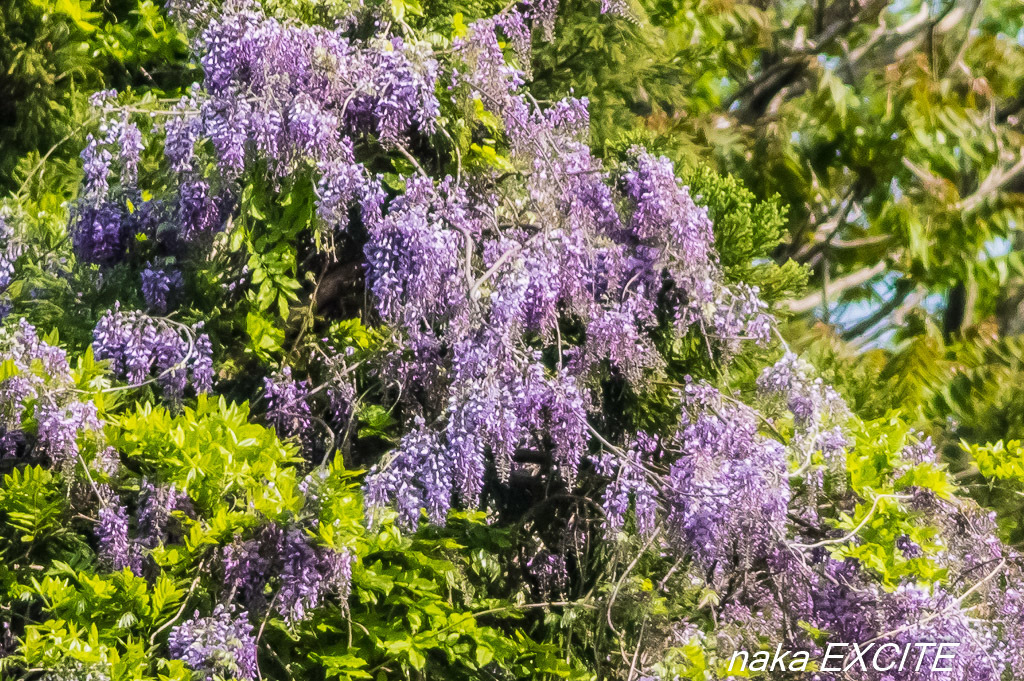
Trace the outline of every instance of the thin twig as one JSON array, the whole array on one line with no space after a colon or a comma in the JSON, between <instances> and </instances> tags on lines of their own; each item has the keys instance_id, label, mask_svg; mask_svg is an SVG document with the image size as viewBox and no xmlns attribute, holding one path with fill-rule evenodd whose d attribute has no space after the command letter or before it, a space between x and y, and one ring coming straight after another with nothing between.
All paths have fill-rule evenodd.
<instances>
[{"instance_id":1,"label":"thin twig","mask_svg":"<svg viewBox=\"0 0 1024 681\"><path fill-rule=\"evenodd\" d=\"M879 503L883 499L907 499L912 498L907 495L887 494L883 494L875 497L868 512L857 526L848 533L842 537L833 539L827 539L811 544L794 543L792 547L803 549L813 549L833 544L840 544L853 539L872 517Z\"/></svg>"},{"instance_id":2,"label":"thin twig","mask_svg":"<svg viewBox=\"0 0 1024 681\"><path fill-rule=\"evenodd\" d=\"M204 573L205 559L200 561L200 563L197 568L197 573L178 610L173 617L156 630L151 636L149 642L151 646L155 644L156 639L158 635L178 620L186 609L189 600Z\"/></svg>"}]
</instances>

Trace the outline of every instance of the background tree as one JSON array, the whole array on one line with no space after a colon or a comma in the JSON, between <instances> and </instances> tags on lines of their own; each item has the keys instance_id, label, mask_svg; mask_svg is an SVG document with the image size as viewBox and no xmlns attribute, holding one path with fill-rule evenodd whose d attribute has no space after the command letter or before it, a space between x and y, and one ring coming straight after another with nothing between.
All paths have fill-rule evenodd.
<instances>
[{"instance_id":1,"label":"background tree","mask_svg":"<svg viewBox=\"0 0 1024 681\"><path fill-rule=\"evenodd\" d=\"M587 3L570 3L560 15L560 28L537 66L537 88L549 93L571 87L594 100L595 140L615 146L645 139L687 164L705 163L739 177L760 198L780 195L788 210L788 240L773 253L780 263L791 259L810 269L810 289L787 306L795 316L788 332L794 343L816 354L866 416L898 408L947 444L944 451L957 467L970 468L956 443L962 437L978 443L1021 434L1021 270L1020 235L1024 165L1021 119L1024 9L1018 2L713 2L675 0L632 3L631 20L603 22Z\"/></svg>"}]
</instances>

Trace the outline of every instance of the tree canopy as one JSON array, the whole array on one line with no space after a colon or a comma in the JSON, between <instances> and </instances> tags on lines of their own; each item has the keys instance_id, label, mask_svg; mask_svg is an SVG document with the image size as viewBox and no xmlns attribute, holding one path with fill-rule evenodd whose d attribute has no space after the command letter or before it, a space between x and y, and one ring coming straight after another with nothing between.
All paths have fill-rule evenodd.
<instances>
[{"instance_id":1,"label":"tree canopy","mask_svg":"<svg viewBox=\"0 0 1024 681\"><path fill-rule=\"evenodd\" d=\"M1024 483L1019 435L1018 240L1022 10L1018 3L746 3L642 0L553 2L172 0L166 4L14 1L3 13L4 150L0 238L0 680L613 679L906 678L898 652L920 643L925 679L1006 680L1024 674L1020 498ZM887 669L814 670L834 642L876 646ZM801 651L803 670L730 669L735 652ZM949 669L941 665L943 645L957 648Z\"/></svg>"}]
</instances>

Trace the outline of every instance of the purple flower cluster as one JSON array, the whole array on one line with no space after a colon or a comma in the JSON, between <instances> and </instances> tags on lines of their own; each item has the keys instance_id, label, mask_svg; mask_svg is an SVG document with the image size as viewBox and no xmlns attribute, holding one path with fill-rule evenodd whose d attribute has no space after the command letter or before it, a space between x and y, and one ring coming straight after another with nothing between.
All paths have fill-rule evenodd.
<instances>
[{"instance_id":1,"label":"purple flower cluster","mask_svg":"<svg viewBox=\"0 0 1024 681\"><path fill-rule=\"evenodd\" d=\"M184 661L191 669L203 674L206 681L211 681L215 678L231 678L243 681L250 681L256 677L257 647L254 632L246 613L237 611L231 606L218 605L210 616L203 617L197 610L192 619L172 628L169 638L170 657Z\"/></svg>"},{"instance_id":2,"label":"purple flower cluster","mask_svg":"<svg viewBox=\"0 0 1024 681\"><path fill-rule=\"evenodd\" d=\"M40 340L34 327L22 319L17 327L0 338L0 355L12 361L15 373L0 381L0 431L5 433L4 439L12 444L18 439L15 435L21 430L23 421L31 418L35 423L36 444L59 469L75 464L80 454L79 444L81 437L98 436L101 427L95 403L84 399L76 389L66 354L62 349Z\"/></svg>"},{"instance_id":3,"label":"purple flower cluster","mask_svg":"<svg viewBox=\"0 0 1024 681\"><path fill-rule=\"evenodd\" d=\"M336 594L345 610L350 589L353 555L347 551L336 551L316 544L300 529L270 525L261 529L253 538L229 545L223 549L223 563L226 586L255 612L267 607L267 591L277 589L273 601L275 610L292 623L306 619L310 612L321 606L330 594Z\"/></svg>"},{"instance_id":4,"label":"purple flower cluster","mask_svg":"<svg viewBox=\"0 0 1024 681\"><path fill-rule=\"evenodd\" d=\"M565 559L563 556L542 550L528 560L526 567L538 584L541 599L554 599L564 597L568 587L568 572Z\"/></svg>"},{"instance_id":5,"label":"purple flower cluster","mask_svg":"<svg viewBox=\"0 0 1024 681\"><path fill-rule=\"evenodd\" d=\"M647 464L658 448L658 442L642 431L637 436L633 446L627 449L621 461L609 456L605 472L611 479L603 494L602 506L605 515L604 526L606 535L612 538L624 528L628 512L632 509L637 532L643 537L651 536L657 526L659 494L648 478Z\"/></svg>"},{"instance_id":6,"label":"purple flower cluster","mask_svg":"<svg viewBox=\"0 0 1024 681\"><path fill-rule=\"evenodd\" d=\"M744 339L766 342L772 323L754 289L725 287L719 270L710 220L677 179L670 161L636 150L634 167L621 178L625 197L615 195L612 179L586 145L589 123L585 100L566 99L543 111L519 90L526 65L510 66L501 43L505 40L516 57L528 48L523 32L528 17L514 11L472 23L454 46L456 67L451 90L476 98L502 121L516 173L504 181L501 195L472 190L455 178L409 177L405 191L378 214L363 214L370 236L366 246L367 281L381 319L402 332L399 360L383 367L386 376L406 387L411 413L429 415L432 427L414 426L387 462L368 476L366 503L372 508L393 502L404 524L414 524L424 509L432 522L442 522L454 497L476 505L489 467L505 480L523 455L547 457L564 484L571 487L590 450L589 413L601 409L592 387L607 368L638 388L665 367L655 347L656 308L667 288L676 302L677 327L681 333L696 325L729 349ZM612 529L618 527L629 499L643 498L637 518L646 527L655 522L641 465L623 463L608 498ZM736 457L733 486L742 487L761 465L786 463L781 451L765 441L755 462ZM582 345L567 345L561 331L568 321L584 328Z\"/></svg>"},{"instance_id":7,"label":"purple flower cluster","mask_svg":"<svg viewBox=\"0 0 1024 681\"><path fill-rule=\"evenodd\" d=\"M669 513L667 521L682 549L705 567L721 569L725 561L735 555L744 566L766 556L785 537L786 517L790 494L785 448L780 443L759 434L756 414L748 407L727 402L710 386L691 383L684 390L684 420L673 443L663 443L667 449L678 448L679 458L672 464L668 479Z\"/></svg>"},{"instance_id":8,"label":"purple flower cluster","mask_svg":"<svg viewBox=\"0 0 1024 681\"><path fill-rule=\"evenodd\" d=\"M350 586L352 554L346 552L338 552L313 545L305 534L296 528L284 532L279 545L280 557L278 577L280 583L277 606L286 619L292 622L302 621L313 610L319 607L330 593L338 594L342 604L346 604Z\"/></svg>"},{"instance_id":9,"label":"purple flower cluster","mask_svg":"<svg viewBox=\"0 0 1024 681\"><path fill-rule=\"evenodd\" d=\"M61 404L48 400L37 402L34 415L37 425L37 443L47 452L55 463L68 463L78 455L78 438L80 433L88 431L98 432L101 428L95 404L91 402L81 402L75 401L68 404Z\"/></svg>"},{"instance_id":10,"label":"purple flower cluster","mask_svg":"<svg viewBox=\"0 0 1024 681\"><path fill-rule=\"evenodd\" d=\"M940 531L945 584L926 589L909 579L883 589L863 564L837 558L860 541L820 521L819 511L840 517L865 501L836 487L830 506L819 502L827 471L845 476L847 406L805 363L788 353L757 381L763 413L704 383L690 381L677 392L681 419L675 432L611 436L609 387L643 392L664 376L663 341L691 340L726 358L745 342L768 343L775 323L756 289L724 282L708 212L680 181L670 160L635 148L621 171L610 172L590 150L587 101L571 98L541 107L522 87L530 72L532 27L550 30L557 6L549 0L526 3L472 23L445 53L444 71L429 46L381 30L372 38L355 37L353 16L331 28L302 26L241 0L214 7L199 0L176 0L173 10L189 23L205 79L177 102L163 126L165 153L173 174L168 195L129 210L126 191L137 181L141 131L100 97L106 120L83 154L85 181L74 228L75 247L84 261L106 264L122 260L137 233L169 221L183 247L198 248L227 223L254 174L274 189L300 178L312 180L326 258L358 209L372 314L392 335L390 349L368 360L381 384L394 387L405 426L396 446L367 476L364 492L371 519L393 506L403 527L445 522L454 503L479 506L488 475L506 483L514 474L546 476L547 490L573 490L582 471L594 469L603 481L604 531L614 538L629 524L678 563L684 580L714 590L720 648L785 643L814 649L813 628L847 641L971 641L950 679L996 679L1005 666L1020 674L1024 661L1001 654L999 640L1024 642L1024 598L1010 587L1021 574L984 578L1007 560L989 516L923 490L909 490L911 517ZM271 524L223 549L224 601L245 603L245 614L223 606L173 629L170 652L204 675L250 679L256 674L256 647L249 618L271 606L294 624L337 595L345 607L354 557L317 544L301 527ZM114 308L95 330L96 353L132 384L158 381L171 401L180 400L189 382L202 393L214 380L209 337L161 319ZM40 405L38 385L71 385L65 357L33 335L14 350L19 374L0 383L3 433L17 429L32 404L40 443L55 459L76 457L79 436L99 427L90 406L69 398ZM314 425L348 424L356 394L345 359L327 357L320 370L332 377L323 395L285 366L264 381L267 420L280 435L308 442ZM443 89L457 107L481 111L500 142L472 159L458 159L456 177L432 177L414 159L401 192L377 173L381 152L413 160L421 135L435 132ZM134 546L154 546L173 533L172 509L188 511L188 500L176 489L143 484ZM103 560L113 568L138 566L126 509L105 499L96 531ZM568 540L535 553L525 566L547 597L567 591L567 562L576 556ZM154 314L172 307L182 277L154 261L142 274L143 295ZM894 455L897 475L937 461L931 443L924 439ZM903 561L928 560L933 547L901 534L884 541ZM1001 627L973 616L966 599L983 597L1002 618ZM314 508L322 478L312 474L302 485ZM11 268L0 258L0 284ZM322 401L333 413L321 422Z\"/></svg>"},{"instance_id":11,"label":"purple flower cluster","mask_svg":"<svg viewBox=\"0 0 1024 681\"><path fill-rule=\"evenodd\" d=\"M312 422L308 380L294 380L290 367L286 365L272 376L264 379L264 396L267 402L266 415L269 422L276 430L280 437L297 437L303 440L308 440L311 434Z\"/></svg>"},{"instance_id":12,"label":"purple flower cluster","mask_svg":"<svg viewBox=\"0 0 1024 681\"><path fill-rule=\"evenodd\" d=\"M201 35L202 63L211 100L203 103L203 120L225 165L242 162L239 150L251 141L257 150L285 166L303 157L326 161L340 142L343 129L372 130L384 141L395 142L415 126L426 132L432 131L439 106L433 92L437 66L429 52L396 38L371 44L356 44L339 31L299 26L264 15L252 5L237 4L210 22Z\"/></svg>"},{"instance_id":13,"label":"purple flower cluster","mask_svg":"<svg viewBox=\"0 0 1024 681\"><path fill-rule=\"evenodd\" d=\"M877 606L881 613L881 627L884 641L893 643L900 649L920 641L937 644L921 651L917 656L921 661L920 673L915 673L915 677L929 681L959 681L963 680L996 681L1001 678L1004 664L998 634L991 624L975 620L956 603L953 596L937 585L931 588L907 584L882 598ZM938 665L933 665L939 643L956 644L955 654ZM887 657L879 655L882 667L898 661L893 653ZM934 667L950 669L937 672Z\"/></svg>"},{"instance_id":14,"label":"purple flower cluster","mask_svg":"<svg viewBox=\"0 0 1024 681\"><path fill-rule=\"evenodd\" d=\"M476 225L462 223L449 228L437 212L441 205L455 203L464 198L449 185L438 190L429 179L413 178L407 182L407 193L392 202L387 216L370 222L370 239L366 247L369 286L376 300L379 314L387 322L408 327L416 326L421 318L434 319L457 307L465 297L465 274L460 246L464 242L457 229L473 230Z\"/></svg>"},{"instance_id":15,"label":"purple flower cluster","mask_svg":"<svg viewBox=\"0 0 1024 681\"><path fill-rule=\"evenodd\" d=\"M439 63L429 45L386 34L356 40L343 20L330 30L269 15L251 2L231 2L218 9L188 2L174 11L187 13L205 78L173 107L164 124L166 155L177 180L171 197L163 197L182 243L197 243L224 224L245 172L268 170L271 185L297 172L314 174L317 216L333 231L344 229L357 202L369 237L365 247L367 285L380 318L397 332L397 346L380 368L383 378L402 387L410 414L420 414L432 425L413 428L388 462L369 476L367 500L371 507L394 503L404 523L417 523L422 510L434 523L443 521L454 499L477 504L489 466L505 481L525 454L543 461L570 488L593 445L588 419L602 407L598 382L609 372L639 389L665 367L655 347L656 311L666 291L674 303L678 331L702 330L730 349L742 339L766 340L771 323L755 290L723 284L707 211L696 204L668 161L635 149L631 170L614 178L590 150L587 100L569 98L542 109L521 87L530 73L531 26L550 27L556 5L542 2L477 20L452 45L449 96L484 108L499 122L510 151L511 172L479 184L460 177L429 178L422 169L404 180L406 191L388 201L381 178L356 158L366 141L408 154L404 144L437 126ZM201 391L212 382L205 335L186 348L175 329L116 312L105 317L96 331L98 354L112 360L114 371L136 384L157 374L169 397L179 400L187 384L183 363L194 365L192 383ZM122 185L138 153L137 136L128 119L107 114L103 138L93 140L87 151L88 195L107 196L112 163L122 168ZM268 418L282 436L309 438L314 419L307 381L293 379L287 368L265 380ZM80 231L83 251L95 262L120 259L134 227L111 203L98 203L105 218ZM142 273L144 297L154 313L168 309L180 282L175 273L153 265ZM640 465L624 464L608 503L648 497ZM341 405L331 422L345 422L354 396L347 382L344 389L328 391L329 401ZM652 525L652 507L634 503L638 523ZM581 325L580 340L567 343L562 331L568 324ZM129 152L114 160L114 139Z\"/></svg>"},{"instance_id":16,"label":"purple flower cluster","mask_svg":"<svg viewBox=\"0 0 1024 681\"><path fill-rule=\"evenodd\" d=\"M181 272L173 269L169 269L154 265L149 265L141 272L141 289L147 306L154 314L163 314L167 313L176 297L180 292L184 283Z\"/></svg>"},{"instance_id":17,"label":"purple flower cluster","mask_svg":"<svg viewBox=\"0 0 1024 681\"><path fill-rule=\"evenodd\" d=\"M353 137L373 136L388 147L401 143L414 131L432 133L440 107L435 94L438 67L427 45L408 43L399 38L355 41L345 35L345 21L336 30L305 26L266 15L255 3L236 2L215 13L207 7L191 7L188 18L197 30L195 44L205 76L204 87L195 89L183 97L165 123L166 153L178 180L175 223L184 243L198 242L222 226L236 186L234 182L249 167L268 167L273 178L282 178L299 169L314 169L319 173L317 211L328 227L344 229L349 206L358 200L366 211L378 211L383 195L379 182L354 160ZM210 140L221 181L212 183L199 152L203 140Z\"/></svg>"},{"instance_id":18,"label":"purple flower cluster","mask_svg":"<svg viewBox=\"0 0 1024 681\"><path fill-rule=\"evenodd\" d=\"M842 423L849 415L849 411L845 403L832 387L825 384L820 377L816 377L812 366L791 352L787 352L776 364L766 369L758 379L758 387L764 396L783 399L797 426L805 430L824 424Z\"/></svg>"},{"instance_id":19,"label":"purple flower cluster","mask_svg":"<svg viewBox=\"0 0 1024 681\"><path fill-rule=\"evenodd\" d=\"M383 463L371 469L368 475L365 491L366 503L371 512L371 523L374 510L390 502L396 505L400 521L405 527L415 528L419 521L421 509L426 510L429 519L436 524L444 523L451 504L453 471L449 458L442 453L438 436L429 430L420 419L414 429L402 439L398 446Z\"/></svg>"},{"instance_id":20,"label":"purple flower cluster","mask_svg":"<svg viewBox=\"0 0 1024 681\"><path fill-rule=\"evenodd\" d=\"M86 197L104 198L109 190L109 178L112 153L91 134L86 137L86 145L81 154L83 163L84 185L83 190Z\"/></svg>"},{"instance_id":21,"label":"purple flower cluster","mask_svg":"<svg viewBox=\"0 0 1024 681\"><path fill-rule=\"evenodd\" d=\"M213 378L210 341L206 334L198 333L200 326L188 329L161 319L148 316L138 311L123 311L119 305L104 314L93 331L93 344L97 358L110 360L112 372L134 385L141 385L153 379L162 387L165 397L174 402L180 401L190 381L197 393L210 390Z\"/></svg>"},{"instance_id":22,"label":"purple flower cluster","mask_svg":"<svg viewBox=\"0 0 1024 681\"><path fill-rule=\"evenodd\" d=\"M187 494L173 485L156 485L145 479L140 483L140 502L137 514L137 521L143 543L153 548L166 540L168 531L172 525L172 512L179 511L188 514L194 514L192 502Z\"/></svg>"},{"instance_id":23,"label":"purple flower cluster","mask_svg":"<svg viewBox=\"0 0 1024 681\"><path fill-rule=\"evenodd\" d=\"M831 386L826 385L809 364L791 352L787 352L776 363L763 371L757 382L758 390L770 414L780 408L792 417L793 431L788 443L792 459L797 462L808 492L801 512L809 521L817 518L817 499L828 481L837 492L845 486L846 478L845 453L850 443L844 428L850 417L850 412L845 402ZM811 466L819 451L823 462L823 466Z\"/></svg>"},{"instance_id":24,"label":"purple flower cluster","mask_svg":"<svg viewBox=\"0 0 1024 681\"><path fill-rule=\"evenodd\" d=\"M378 184L369 181L363 166L355 161L353 144L350 138L342 138L330 161L324 161L319 164L320 179L317 186L317 214L328 226L342 232L348 223L348 208L360 199L366 213L372 213L378 210L383 198Z\"/></svg>"},{"instance_id":25,"label":"purple flower cluster","mask_svg":"<svg viewBox=\"0 0 1024 681\"><path fill-rule=\"evenodd\" d=\"M841 667L850 666L845 673L819 672L812 677L819 680L893 681L912 678L933 681L995 681L1021 660L1019 649L1020 598L1013 589L1002 591L994 584L983 590L978 601L987 610L999 610L996 618L974 616L978 609L962 602L971 586L964 583L959 598L939 584L928 586L907 582L890 591L882 588L855 560L836 560L824 554L808 558L781 547L770 554L766 563L773 576L770 582L750 582L724 604L718 617L719 645L726 644L726 650L771 649L764 642L780 642L784 650L807 649L813 659L820 659L826 651L802 631L786 631L785 621L800 621L824 633L826 641L847 645L838 652L848 654ZM850 664L852 643L869 652L866 661L877 659L877 665ZM934 664L940 643L956 645L946 649L945 658ZM901 656L913 644L924 644L923 648L912 648L909 664ZM976 583L987 577L983 572L972 579Z\"/></svg>"},{"instance_id":26,"label":"purple flower cluster","mask_svg":"<svg viewBox=\"0 0 1024 681\"><path fill-rule=\"evenodd\" d=\"M141 574L142 560L139 544L133 542L129 532L129 517L127 511L123 506L116 504L102 506L99 511L99 521L96 526L95 532L99 545L99 557L102 564L109 569L117 571L127 568L137 575Z\"/></svg>"},{"instance_id":27,"label":"purple flower cluster","mask_svg":"<svg viewBox=\"0 0 1024 681\"><path fill-rule=\"evenodd\" d=\"M113 264L123 258L138 225L137 217L123 207L121 197L137 197L136 187L140 157L143 148L141 132L126 111L116 109L116 92L102 91L91 97L92 105L99 110L101 120L97 136L89 134L81 154L84 175L82 189L76 205L75 218L72 230L75 253L85 262L100 264ZM118 182L115 189L112 183L113 170L119 171Z\"/></svg>"},{"instance_id":28,"label":"purple flower cluster","mask_svg":"<svg viewBox=\"0 0 1024 681\"><path fill-rule=\"evenodd\" d=\"M112 203L102 203L96 206L85 204L79 205L72 231L75 252L84 262L102 264L111 264L119 261L123 258L130 243L131 233L131 224L127 219L120 207Z\"/></svg>"}]
</instances>

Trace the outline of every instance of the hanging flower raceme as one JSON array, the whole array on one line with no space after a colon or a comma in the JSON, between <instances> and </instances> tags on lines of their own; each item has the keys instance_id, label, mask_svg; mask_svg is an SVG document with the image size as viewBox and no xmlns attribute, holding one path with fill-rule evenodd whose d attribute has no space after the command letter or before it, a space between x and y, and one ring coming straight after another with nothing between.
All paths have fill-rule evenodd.
<instances>
[{"instance_id":1,"label":"hanging flower raceme","mask_svg":"<svg viewBox=\"0 0 1024 681\"><path fill-rule=\"evenodd\" d=\"M191 328L147 315L137 311L124 311L118 305L105 313L94 330L94 347L97 359L109 359L113 373L138 386L154 381L160 385L166 397L173 402L179 402L190 384L198 394L209 391L213 383L212 348L207 334L199 333L201 325Z\"/></svg>"},{"instance_id":2,"label":"hanging flower raceme","mask_svg":"<svg viewBox=\"0 0 1024 681\"><path fill-rule=\"evenodd\" d=\"M215 678L234 678L243 681L251 681L257 674L257 650L254 631L246 613L237 611L230 606L218 605L210 616L202 617L197 611L193 618L173 628L169 638L169 650L172 658L182 660L192 669L200 673L209 681Z\"/></svg>"},{"instance_id":3,"label":"hanging flower raceme","mask_svg":"<svg viewBox=\"0 0 1024 681\"><path fill-rule=\"evenodd\" d=\"M599 531L621 551L633 529L686 586L706 593L692 618L673 624L684 639L719 648L791 644L816 653L822 636L901 643L923 636L972 642L949 679L995 678L981 667L1001 671L999 636L1020 625L1020 599L996 568L1008 560L989 518L955 496L928 440L911 435L883 452L857 451L845 402L792 353L765 369L750 392L732 391L731 362L751 344L768 345L776 325L756 287L730 283L719 257L709 209L681 182L671 161L636 146L613 166L590 150L588 102L574 97L541 105L527 91L534 26L549 31L556 9L552 2L524 3L472 22L442 51L380 21L368 37L362 6L328 26L306 26L248 2L205 3L179 0L204 80L157 117L168 173L155 200L137 198L139 130L104 99L105 121L84 152L85 182L72 230L80 260L106 267L122 262L147 234L165 251L143 256L142 295L153 315L173 308L182 294L188 256L221 254L214 236L230 223L244 242L261 210L250 197L281 190L280 207L303 212L295 232L282 237L289 267L334 267L344 247L345 264L366 275L364 320L387 338L384 349L359 360L396 417L390 450L368 464L362 497L372 526L394 510L402 528L445 523L455 505L507 512L501 496L586 499L600 520L574 522L568 534ZM202 675L250 679L257 673L252 622L272 610L292 626L336 599L346 608L353 557L318 542L304 522L260 519L219 548L220 602L244 604L245 613L222 605L173 629L171 653ZM104 315L94 334L96 354L133 386L155 381L175 404L188 390L209 391L214 377L210 339L198 329L118 307ZM280 437L295 439L308 452L319 445L316 430L332 431L331 451L360 414L352 364L303 326L298 336L316 350L263 379L264 417ZM138 557L125 546L131 529L150 548L172 536L189 503L174 487L146 485L137 517L107 497L95 532L106 565L137 570ZM582 553L563 541L531 545L518 564L547 599L567 593ZM70 404L39 415L39 441L55 452L74 452L74 436L95 427L87 408ZM28 408L32 381L0 384L6 410ZM252 263L231 278L263 286L259 247L246 243ZM996 614L972 612L967 601L985 585ZM706 362L722 386L679 376ZM672 416L640 433L646 405ZM314 498L324 477L311 472L300 488ZM458 138L444 125L468 111ZM285 302L279 315L286 326L294 321ZM308 349L297 340L288 361ZM461 134L471 131L470 158Z\"/></svg>"},{"instance_id":4,"label":"hanging flower raceme","mask_svg":"<svg viewBox=\"0 0 1024 681\"><path fill-rule=\"evenodd\" d=\"M79 457L82 438L97 438L101 427L96 405L77 390L72 371L65 351L40 339L35 328L22 319L16 327L0 336L0 354L11 361L13 370L0 381L0 456L16 454L22 445L27 444L23 428L26 421L35 422L33 432L29 433L41 451L59 468L73 466Z\"/></svg>"},{"instance_id":5,"label":"hanging flower raceme","mask_svg":"<svg viewBox=\"0 0 1024 681\"><path fill-rule=\"evenodd\" d=\"M336 550L316 544L298 527L285 528L275 525L262 527L252 538L230 544L223 549L222 556L225 584L253 612L263 612L272 602L274 610L292 624L305 619L331 596L335 596L345 610L351 585L351 570L354 557L349 550ZM266 594L269 586L273 593L269 602Z\"/></svg>"},{"instance_id":6,"label":"hanging flower raceme","mask_svg":"<svg viewBox=\"0 0 1024 681\"><path fill-rule=\"evenodd\" d=\"M391 465L371 474L368 497L374 505L390 498L409 523L419 516L410 505L427 499L421 481L451 486L450 495L472 504L478 501L489 467L504 481L517 467L519 454L546 455L564 484L572 486L593 442L587 421L602 408L594 392L601 372L608 368L640 389L665 366L655 346L656 310L666 289L676 301L677 330L682 334L697 324L723 350L746 338L766 342L770 319L751 288L728 289L718 269L710 220L675 176L671 163L635 149L633 166L621 178L627 193L618 197L613 179L585 144L588 120L585 100L565 100L543 111L521 91L522 74L506 62L499 39L516 36L524 18L515 12L474 23L456 44L457 73L452 88L476 97L502 120L515 172L462 187L456 178L410 177L405 194L391 201L382 220L370 219L371 237L366 247L369 283L380 318L402 329L405 354L388 378L407 386L411 375L424 399L412 409L428 416L453 461L442 467L417 447L400 447ZM568 322L582 327L582 342L567 343L562 331ZM427 516L435 519L448 505L434 503ZM438 402L448 405L444 413L432 410ZM416 443L428 441L420 426Z\"/></svg>"}]
</instances>

